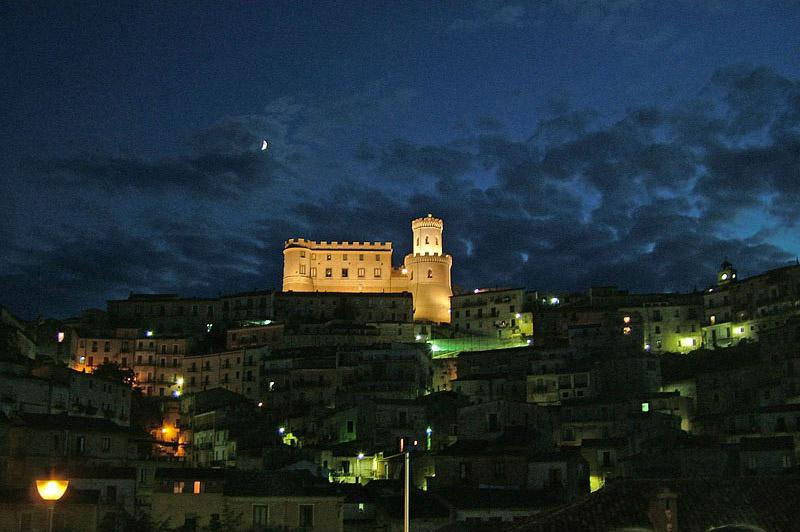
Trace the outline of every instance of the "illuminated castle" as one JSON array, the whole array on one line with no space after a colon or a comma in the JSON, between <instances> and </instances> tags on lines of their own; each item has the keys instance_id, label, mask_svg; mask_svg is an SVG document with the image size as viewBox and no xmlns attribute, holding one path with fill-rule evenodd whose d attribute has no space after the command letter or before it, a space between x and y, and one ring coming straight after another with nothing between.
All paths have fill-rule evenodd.
<instances>
[{"instance_id":1,"label":"illuminated castle","mask_svg":"<svg viewBox=\"0 0 800 532\"><path fill-rule=\"evenodd\" d=\"M290 239L285 242L283 292L346 292L383 293L409 292L413 295L414 321L450 323L451 275L452 257L442 252L443 221L429 214L425 217L415 219L411 222L413 237L413 252L405 256L402 268L392 268L392 242L319 242L302 239Z\"/></svg>"}]
</instances>

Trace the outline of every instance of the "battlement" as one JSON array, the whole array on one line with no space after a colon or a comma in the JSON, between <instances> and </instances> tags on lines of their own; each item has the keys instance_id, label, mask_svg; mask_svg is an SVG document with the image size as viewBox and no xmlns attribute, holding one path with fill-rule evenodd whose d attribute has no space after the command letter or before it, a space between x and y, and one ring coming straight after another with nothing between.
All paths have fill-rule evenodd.
<instances>
[{"instance_id":1,"label":"battlement","mask_svg":"<svg viewBox=\"0 0 800 532\"><path fill-rule=\"evenodd\" d=\"M452 262L452 257L447 254L430 254L427 253L423 254L410 254L406 255L405 260L406 265L410 262L419 263L419 262L440 263L448 263Z\"/></svg>"},{"instance_id":2,"label":"battlement","mask_svg":"<svg viewBox=\"0 0 800 532\"><path fill-rule=\"evenodd\" d=\"M433 227L439 229L443 229L443 220L439 218L433 217L433 215L429 213L427 216L419 218L412 220L412 230L414 230L423 227Z\"/></svg>"},{"instance_id":3,"label":"battlement","mask_svg":"<svg viewBox=\"0 0 800 532\"><path fill-rule=\"evenodd\" d=\"M318 250L336 250L359 251L392 251L392 242L376 242L322 241L307 240L303 238L287 239L285 245L285 249L297 247L302 248Z\"/></svg>"}]
</instances>

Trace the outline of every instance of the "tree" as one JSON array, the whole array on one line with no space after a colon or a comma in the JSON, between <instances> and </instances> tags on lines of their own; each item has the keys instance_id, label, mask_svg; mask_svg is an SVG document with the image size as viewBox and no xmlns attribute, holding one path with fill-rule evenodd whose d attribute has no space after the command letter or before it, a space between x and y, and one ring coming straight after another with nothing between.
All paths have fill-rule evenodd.
<instances>
[{"instance_id":1,"label":"tree","mask_svg":"<svg viewBox=\"0 0 800 532\"><path fill-rule=\"evenodd\" d=\"M129 385L133 384L135 372L131 369L127 368L123 368L115 362L109 361L99 365L94 369L93 374L102 378L116 382L120 382Z\"/></svg>"}]
</instances>

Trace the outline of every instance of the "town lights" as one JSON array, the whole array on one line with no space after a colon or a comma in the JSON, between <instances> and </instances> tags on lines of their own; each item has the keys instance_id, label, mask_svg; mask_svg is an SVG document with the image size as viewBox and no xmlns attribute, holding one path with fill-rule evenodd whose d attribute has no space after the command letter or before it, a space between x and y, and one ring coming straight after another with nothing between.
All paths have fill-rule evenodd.
<instances>
[{"instance_id":1,"label":"town lights","mask_svg":"<svg viewBox=\"0 0 800 532\"><path fill-rule=\"evenodd\" d=\"M359 461L364 459L365 458L365 454L363 452L359 452L357 455L357 458Z\"/></svg>"},{"instance_id":2,"label":"town lights","mask_svg":"<svg viewBox=\"0 0 800 532\"><path fill-rule=\"evenodd\" d=\"M279 427L278 430L278 434L283 435L284 435L286 431L285 427Z\"/></svg>"}]
</instances>

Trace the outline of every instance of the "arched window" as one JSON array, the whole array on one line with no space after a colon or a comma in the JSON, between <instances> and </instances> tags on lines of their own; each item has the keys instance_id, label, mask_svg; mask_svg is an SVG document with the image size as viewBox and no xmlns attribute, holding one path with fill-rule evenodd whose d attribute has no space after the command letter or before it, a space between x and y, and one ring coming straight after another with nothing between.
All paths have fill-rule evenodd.
<instances>
[{"instance_id":1,"label":"arched window","mask_svg":"<svg viewBox=\"0 0 800 532\"><path fill-rule=\"evenodd\" d=\"M416 242L417 246L419 246L420 242L420 240L418 236Z\"/></svg>"},{"instance_id":2,"label":"arched window","mask_svg":"<svg viewBox=\"0 0 800 532\"><path fill-rule=\"evenodd\" d=\"M439 244L438 239L438 237L435 237L435 245L438 245Z\"/></svg>"},{"instance_id":3,"label":"arched window","mask_svg":"<svg viewBox=\"0 0 800 532\"><path fill-rule=\"evenodd\" d=\"M429 244L429 238L427 235L425 239L425 244Z\"/></svg>"},{"instance_id":4,"label":"arched window","mask_svg":"<svg viewBox=\"0 0 800 532\"><path fill-rule=\"evenodd\" d=\"M432 269L429 269L427 274L427 278L433 278L433 274Z\"/></svg>"}]
</instances>

